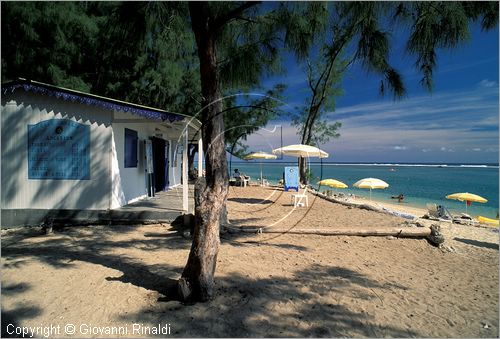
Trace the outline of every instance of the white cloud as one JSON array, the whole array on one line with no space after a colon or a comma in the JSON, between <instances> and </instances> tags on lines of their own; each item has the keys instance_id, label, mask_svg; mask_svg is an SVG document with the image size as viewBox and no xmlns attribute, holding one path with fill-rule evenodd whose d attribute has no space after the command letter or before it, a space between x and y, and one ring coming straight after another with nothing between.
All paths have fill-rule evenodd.
<instances>
[{"instance_id":1,"label":"white cloud","mask_svg":"<svg viewBox=\"0 0 500 339\"><path fill-rule=\"evenodd\" d=\"M329 115L330 121L341 121L340 138L334 139L321 147L331 155L328 161L392 161L441 161L486 161L490 162L498 161L498 146L499 142L498 123L498 90L494 88L480 89L457 92L438 93L431 96L420 96L398 102L386 101L368 103L339 108ZM248 143L252 149L268 151L281 145L281 129L272 134L260 132L248 137ZM300 139L294 127L288 122L279 122L283 127L283 145L299 143ZM272 129L276 122L272 122L266 127ZM466 151L469 159L463 158ZM479 151L470 152L475 149L482 149Z\"/></svg>"},{"instance_id":2,"label":"white cloud","mask_svg":"<svg viewBox=\"0 0 500 339\"><path fill-rule=\"evenodd\" d=\"M484 79L478 83L479 87L484 88L492 88L497 86L497 83L495 81L491 81L487 79Z\"/></svg>"},{"instance_id":3,"label":"white cloud","mask_svg":"<svg viewBox=\"0 0 500 339\"><path fill-rule=\"evenodd\" d=\"M395 127L401 127L406 129L410 127L417 127L428 129L462 127L469 123L473 125L498 124L498 91L491 88L483 91L475 90L466 92L442 93L430 96L423 96L411 98L400 102L380 102L356 105L337 109L335 112L330 113L329 117L334 120L339 120L343 122L347 120L358 125L375 126L390 124Z\"/></svg>"}]
</instances>

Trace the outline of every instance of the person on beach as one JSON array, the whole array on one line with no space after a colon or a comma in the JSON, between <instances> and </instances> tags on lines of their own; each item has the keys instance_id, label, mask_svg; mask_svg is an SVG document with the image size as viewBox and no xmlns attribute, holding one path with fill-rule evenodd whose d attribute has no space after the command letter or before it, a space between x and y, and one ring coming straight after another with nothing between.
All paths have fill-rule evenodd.
<instances>
[{"instance_id":1,"label":"person on beach","mask_svg":"<svg viewBox=\"0 0 500 339\"><path fill-rule=\"evenodd\" d=\"M239 169L235 169L234 172L233 177L235 178L248 179L246 180L250 179L250 177L245 175L245 174L239 172Z\"/></svg>"},{"instance_id":2,"label":"person on beach","mask_svg":"<svg viewBox=\"0 0 500 339\"><path fill-rule=\"evenodd\" d=\"M400 203L404 200L404 196L405 195L401 194L397 196L393 196L390 198L394 199L398 199L399 204Z\"/></svg>"}]
</instances>

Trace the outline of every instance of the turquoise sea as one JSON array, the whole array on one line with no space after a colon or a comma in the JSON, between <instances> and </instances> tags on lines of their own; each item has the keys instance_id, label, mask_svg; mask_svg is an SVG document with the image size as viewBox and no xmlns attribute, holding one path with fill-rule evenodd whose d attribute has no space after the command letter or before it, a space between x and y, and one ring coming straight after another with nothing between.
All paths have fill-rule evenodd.
<instances>
[{"instance_id":1,"label":"turquoise sea","mask_svg":"<svg viewBox=\"0 0 500 339\"><path fill-rule=\"evenodd\" d=\"M491 218L497 217L499 206L499 170L498 165L422 164L358 164L310 163L314 179L310 183L314 186L320 178L325 179L330 178L339 180L347 184L349 188L336 190L340 192L349 193L369 198L369 190L351 187L359 179L370 177L382 179L390 185L386 190L372 190L372 200L376 200L396 203L398 202L390 197L405 194L404 203L414 207L425 208L425 203L433 203L440 204L446 207L453 213L465 212L465 203L453 200L446 199L445 196L453 193L466 192L477 194L489 200L486 204L474 203L468 207L468 213L473 216L481 215ZM281 177L285 166L296 166L297 162L289 163L282 163L262 162L263 177L276 184ZM230 165L232 172L237 167L241 172L250 176L252 180L260 179L260 162L239 162L231 161ZM322 191L333 188L321 187Z\"/></svg>"}]
</instances>

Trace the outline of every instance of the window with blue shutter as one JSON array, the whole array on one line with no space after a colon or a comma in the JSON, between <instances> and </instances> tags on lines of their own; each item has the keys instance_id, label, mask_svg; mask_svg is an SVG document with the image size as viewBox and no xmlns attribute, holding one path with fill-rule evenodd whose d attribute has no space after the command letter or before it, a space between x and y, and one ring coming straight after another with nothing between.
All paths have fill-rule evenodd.
<instances>
[{"instance_id":1,"label":"window with blue shutter","mask_svg":"<svg viewBox=\"0 0 500 339\"><path fill-rule=\"evenodd\" d=\"M137 167L138 161L137 156L138 136L138 132L130 129L125 128L125 143L124 148L125 168Z\"/></svg>"}]
</instances>

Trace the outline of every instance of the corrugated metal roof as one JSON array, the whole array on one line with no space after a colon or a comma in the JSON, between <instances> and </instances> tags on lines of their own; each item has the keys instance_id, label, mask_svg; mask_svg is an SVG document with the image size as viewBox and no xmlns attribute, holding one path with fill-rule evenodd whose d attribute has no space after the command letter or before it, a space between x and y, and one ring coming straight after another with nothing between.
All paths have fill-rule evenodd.
<instances>
[{"instance_id":1,"label":"corrugated metal roof","mask_svg":"<svg viewBox=\"0 0 500 339\"><path fill-rule=\"evenodd\" d=\"M183 120L183 119L192 117L179 113L174 113L159 109L126 102L118 100L82 92L26 79L20 78L20 79L2 84L1 89L3 94L11 93L19 89L24 89L24 91L46 95L67 101L76 102L88 105L98 106L107 109L115 111L121 111L131 113L149 119L174 122Z\"/></svg>"}]
</instances>

